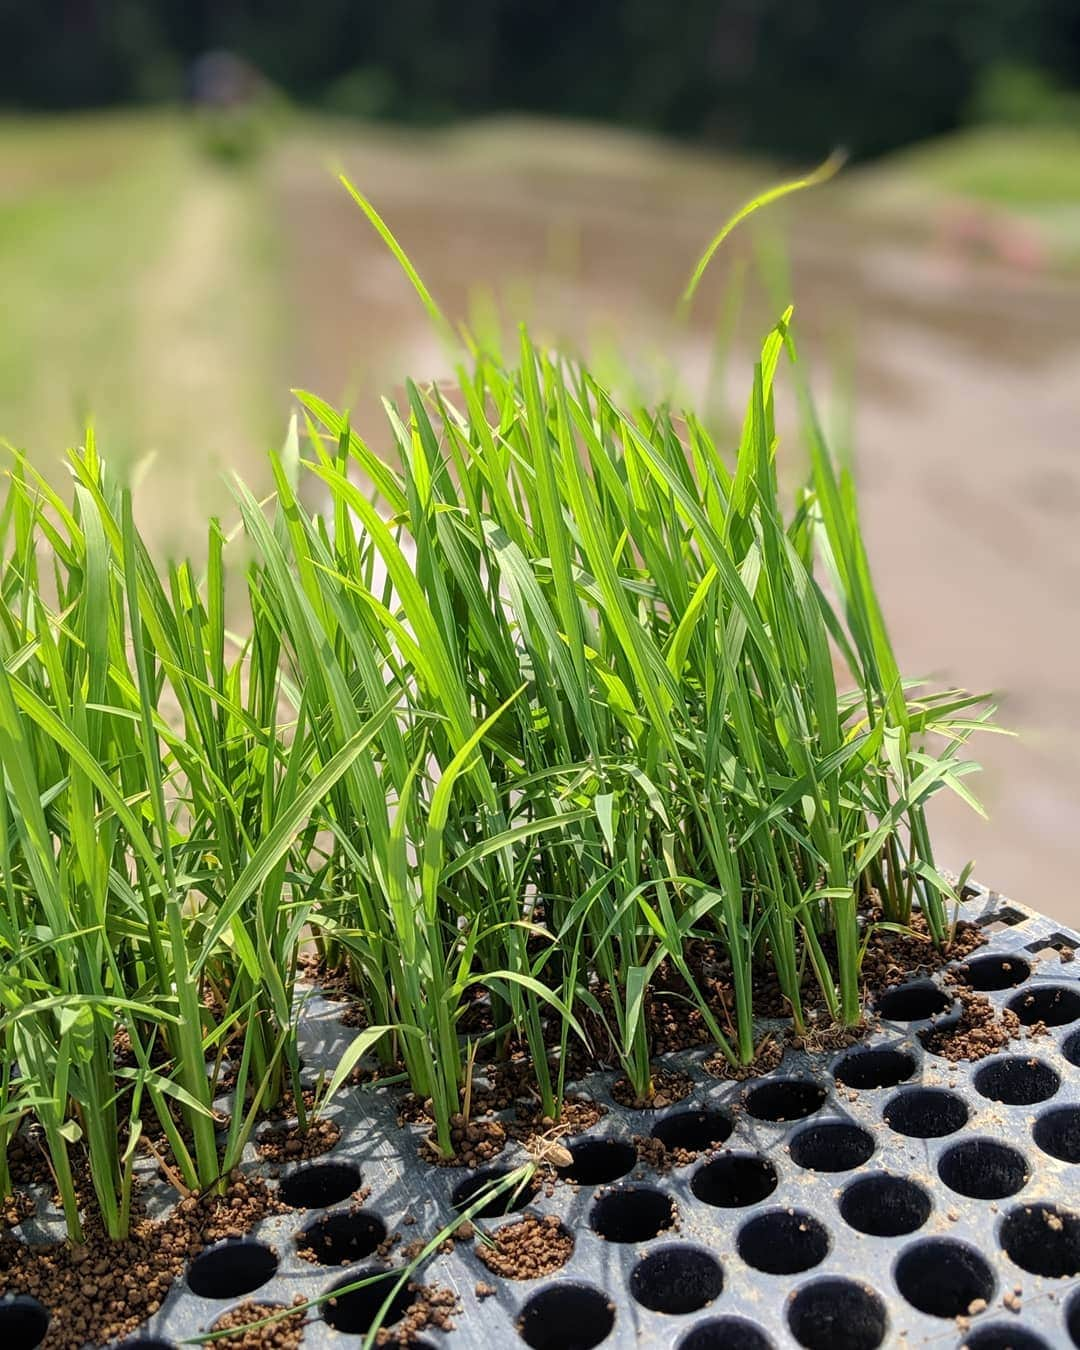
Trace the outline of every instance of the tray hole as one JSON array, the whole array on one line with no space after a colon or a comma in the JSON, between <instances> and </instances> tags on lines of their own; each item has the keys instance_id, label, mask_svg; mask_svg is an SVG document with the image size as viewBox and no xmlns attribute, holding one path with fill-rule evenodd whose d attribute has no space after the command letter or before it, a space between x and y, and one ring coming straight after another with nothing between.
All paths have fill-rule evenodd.
<instances>
[{"instance_id":1,"label":"tray hole","mask_svg":"<svg viewBox=\"0 0 1080 1350\"><path fill-rule=\"evenodd\" d=\"M673 1226L674 1210L671 1198L659 1190L645 1187L633 1187L610 1191L599 1198L593 1206L590 1217L590 1227L609 1242L626 1243L647 1241Z\"/></svg>"},{"instance_id":2,"label":"tray hole","mask_svg":"<svg viewBox=\"0 0 1080 1350\"><path fill-rule=\"evenodd\" d=\"M163 1339L143 1337L124 1341L117 1345L116 1350L178 1350L174 1343Z\"/></svg>"},{"instance_id":3,"label":"tray hole","mask_svg":"<svg viewBox=\"0 0 1080 1350\"><path fill-rule=\"evenodd\" d=\"M1026 949L1033 954L1036 960L1043 963L1053 961L1069 963L1074 960L1077 949L1076 941L1064 933L1056 932L1044 939L1028 945Z\"/></svg>"},{"instance_id":4,"label":"tray hole","mask_svg":"<svg viewBox=\"0 0 1080 1350\"><path fill-rule=\"evenodd\" d=\"M967 1315L971 1304L980 1299L988 1303L994 1296L995 1283L991 1268L975 1249L951 1239L927 1239L906 1250L898 1260L895 1274L896 1284L904 1298L919 1311L936 1317L949 1318Z\"/></svg>"},{"instance_id":5,"label":"tray hole","mask_svg":"<svg viewBox=\"0 0 1080 1350\"><path fill-rule=\"evenodd\" d=\"M1021 992L1009 1001L1008 1008L1015 1013L1023 1025L1030 1026L1040 1021L1049 1026L1062 1026L1080 1018L1080 993L1070 987L1055 985L1044 985Z\"/></svg>"},{"instance_id":6,"label":"tray hole","mask_svg":"<svg viewBox=\"0 0 1080 1350\"><path fill-rule=\"evenodd\" d=\"M1073 1344L1080 1347L1080 1290L1068 1302L1066 1313L1066 1327Z\"/></svg>"},{"instance_id":7,"label":"tray hole","mask_svg":"<svg viewBox=\"0 0 1080 1350\"><path fill-rule=\"evenodd\" d=\"M841 1172L862 1165L872 1156L875 1146L872 1134L857 1126L840 1121L823 1123L806 1127L792 1140L789 1149L791 1158L799 1167L820 1172Z\"/></svg>"},{"instance_id":8,"label":"tray hole","mask_svg":"<svg viewBox=\"0 0 1080 1350\"><path fill-rule=\"evenodd\" d=\"M0 1299L0 1340L8 1350L35 1350L45 1337L50 1321L50 1315L44 1306L30 1295L13 1295Z\"/></svg>"},{"instance_id":9,"label":"tray hole","mask_svg":"<svg viewBox=\"0 0 1080 1350\"><path fill-rule=\"evenodd\" d=\"M1022 1153L1007 1145L991 1140L977 1139L960 1143L949 1148L941 1157L938 1164L938 1172L941 1179L951 1190L973 1199L994 1200L1013 1195L1027 1183L1030 1173L1027 1162Z\"/></svg>"},{"instance_id":10,"label":"tray hole","mask_svg":"<svg viewBox=\"0 0 1080 1350\"><path fill-rule=\"evenodd\" d=\"M893 1087L909 1079L915 1071L916 1061L912 1055L904 1051L893 1049L871 1049L855 1051L846 1055L835 1067L834 1076L841 1083L853 1089L862 1090Z\"/></svg>"},{"instance_id":11,"label":"tray hole","mask_svg":"<svg viewBox=\"0 0 1080 1350\"><path fill-rule=\"evenodd\" d=\"M1003 906L1002 908L982 917L976 921L978 927L989 932L1000 931L1026 922L1028 916L1012 906Z\"/></svg>"},{"instance_id":12,"label":"tray hole","mask_svg":"<svg viewBox=\"0 0 1080 1350\"><path fill-rule=\"evenodd\" d=\"M319 1264L330 1265L343 1265L369 1257L387 1237L386 1225L376 1216L362 1212L350 1213L337 1213L323 1217L303 1230L301 1245L310 1250Z\"/></svg>"},{"instance_id":13,"label":"tray hole","mask_svg":"<svg viewBox=\"0 0 1080 1350\"><path fill-rule=\"evenodd\" d=\"M957 974L976 991L985 992L999 991L1017 986L1030 976L1031 970L1030 963L1022 957L1011 955L989 955L969 960L957 968Z\"/></svg>"},{"instance_id":14,"label":"tray hole","mask_svg":"<svg viewBox=\"0 0 1080 1350\"><path fill-rule=\"evenodd\" d=\"M677 1112L663 1118L653 1128L651 1135L671 1150L680 1149L696 1152L725 1143L732 1131L732 1123L724 1113L713 1110L688 1110Z\"/></svg>"},{"instance_id":15,"label":"tray hole","mask_svg":"<svg viewBox=\"0 0 1080 1350\"><path fill-rule=\"evenodd\" d=\"M480 1170L459 1183L452 1192L451 1203L459 1211L467 1209L487 1189L511 1174L513 1169L501 1167ZM509 1187L491 1198L474 1213L473 1218L488 1218L499 1217L524 1209L532 1197L534 1188L528 1182Z\"/></svg>"},{"instance_id":16,"label":"tray hole","mask_svg":"<svg viewBox=\"0 0 1080 1350\"><path fill-rule=\"evenodd\" d=\"M908 1022L924 1020L948 1011L952 1006L952 999L936 985L929 981L920 981L907 984L887 991L877 1000L876 1009L882 1018L896 1022Z\"/></svg>"},{"instance_id":17,"label":"tray hole","mask_svg":"<svg viewBox=\"0 0 1080 1350\"><path fill-rule=\"evenodd\" d=\"M746 1222L738 1235L737 1244L739 1255L749 1265L768 1274L789 1275L808 1270L820 1263L827 1254L829 1245L828 1234L823 1225L807 1213L793 1210L776 1210Z\"/></svg>"},{"instance_id":18,"label":"tray hole","mask_svg":"<svg viewBox=\"0 0 1080 1350\"><path fill-rule=\"evenodd\" d=\"M968 1116L967 1107L959 1096L942 1089L916 1088L904 1092L891 1099L884 1108L883 1119L897 1133L916 1138L937 1138L953 1133L966 1123Z\"/></svg>"},{"instance_id":19,"label":"tray hole","mask_svg":"<svg viewBox=\"0 0 1080 1350\"><path fill-rule=\"evenodd\" d=\"M1010 1258L1020 1267L1031 1274L1055 1278L1071 1277L1080 1274L1080 1216L1051 1204L1037 1204L1013 1209L1006 1217L1001 1226L1001 1244Z\"/></svg>"},{"instance_id":20,"label":"tray hole","mask_svg":"<svg viewBox=\"0 0 1080 1350\"><path fill-rule=\"evenodd\" d=\"M818 1279L801 1289L793 1298L788 1313L788 1322L795 1339L807 1350L875 1350L884 1340L887 1322L885 1306L879 1296L866 1286L843 1278Z\"/></svg>"},{"instance_id":21,"label":"tray hole","mask_svg":"<svg viewBox=\"0 0 1080 1350\"><path fill-rule=\"evenodd\" d=\"M525 1304L517 1324L521 1337L532 1350L590 1350L605 1340L615 1325L615 1308L607 1295L592 1286L576 1283L560 1283L539 1291Z\"/></svg>"},{"instance_id":22,"label":"tray hole","mask_svg":"<svg viewBox=\"0 0 1080 1350\"><path fill-rule=\"evenodd\" d=\"M235 1297L254 1291L272 1278L277 1269L278 1260L270 1248L259 1242L248 1239L228 1239L222 1243L205 1250L191 1264L188 1274L188 1284L193 1293L203 1298L220 1299Z\"/></svg>"},{"instance_id":23,"label":"tray hole","mask_svg":"<svg viewBox=\"0 0 1080 1350\"><path fill-rule=\"evenodd\" d=\"M558 1169L560 1176L572 1182L584 1185L599 1185L614 1181L624 1176L632 1170L638 1161L636 1149L630 1143L617 1139L585 1138L567 1145L574 1162L568 1167Z\"/></svg>"},{"instance_id":24,"label":"tray hole","mask_svg":"<svg viewBox=\"0 0 1080 1350\"><path fill-rule=\"evenodd\" d=\"M362 1185L361 1171L351 1163L334 1161L318 1163L298 1169L282 1179L279 1185L279 1196L283 1203L293 1208L323 1208L346 1200Z\"/></svg>"},{"instance_id":25,"label":"tray hole","mask_svg":"<svg viewBox=\"0 0 1080 1350\"><path fill-rule=\"evenodd\" d=\"M324 1321L334 1329L347 1334L367 1334L392 1288L400 1278L400 1273L374 1266L356 1270L327 1290L329 1297L322 1306ZM396 1292L381 1325L389 1326L398 1321L415 1301L416 1291L409 1288L407 1283ZM355 1289L349 1287L360 1281L370 1281ZM347 1293L336 1293L348 1289Z\"/></svg>"},{"instance_id":26,"label":"tray hole","mask_svg":"<svg viewBox=\"0 0 1080 1350\"><path fill-rule=\"evenodd\" d=\"M1050 1066L1036 1059L1014 1056L995 1060L980 1067L974 1077L974 1086L981 1095L989 1099L1011 1105L1029 1105L1043 1101L1054 1095L1060 1086L1060 1077Z\"/></svg>"},{"instance_id":27,"label":"tray hole","mask_svg":"<svg viewBox=\"0 0 1080 1350\"><path fill-rule=\"evenodd\" d=\"M818 1110L825 1102L827 1094L825 1088L818 1083L807 1080L793 1079L784 1079L773 1082L768 1082L753 1089L747 1095L746 1103L748 1112L757 1119L777 1123L803 1118Z\"/></svg>"},{"instance_id":28,"label":"tray hole","mask_svg":"<svg viewBox=\"0 0 1080 1350\"><path fill-rule=\"evenodd\" d=\"M1023 1328L1012 1326L1006 1323L998 1323L982 1327L975 1331L966 1334L963 1342L965 1350L1050 1350L1049 1344L1041 1337Z\"/></svg>"},{"instance_id":29,"label":"tray hole","mask_svg":"<svg viewBox=\"0 0 1080 1350\"><path fill-rule=\"evenodd\" d=\"M1045 1152L1068 1163L1080 1163L1080 1107L1060 1107L1048 1111L1037 1119L1033 1128L1034 1143Z\"/></svg>"},{"instance_id":30,"label":"tray hole","mask_svg":"<svg viewBox=\"0 0 1080 1350\"><path fill-rule=\"evenodd\" d=\"M1080 1067L1080 1031L1072 1033L1062 1044L1062 1053L1065 1059L1070 1063L1076 1066Z\"/></svg>"},{"instance_id":31,"label":"tray hole","mask_svg":"<svg viewBox=\"0 0 1080 1350\"><path fill-rule=\"evenodd\" d=\"M759 1155L731 1153L706 1164L695 1172L691 1181L691 1189L696 1198L711 1206L725 1208L745 1207L762 1201L775 1191L778 1181L776 1169L769 1161Z\"/></svg>"},{"instance_id":32,"label":"tray hole","mask_svg":"<svg viewBox=\"0 0 1080 1350\"><path fill-rule=\"evenodd\" d=\"M932 1203L929 1195L921 1186L907 1179L883 1174L861 1179L852 1183L844 1192L840 1202L840 1213L845 1222L858 1231L871 1236L890 1237L907 1235L921 1228L931 1213Z\"/></svg>"},{"instance_id":33,"label":"tray hole","mask_svg":"<svg viewBox=\"0 0 1080 1350\"><path fill-rule=\"evenodd\" d=\"M687 1246L670 1246L653 1252L634 1267L630 1279L631 1292L636 1301L652 1311L675 1315L688 1314L704 1308L719 1296L723 1288L723 1273L720 1265L707 1251Z\"/></svg>"},{"instance_id":34,"label":"tray hole","mask_svg":"<svg viewBox=\"0 0 1080 1350\"><path fill-rule=\"evenodd\" d=\"M677 1350L773 1350L773 1343L765 1333L752 1323L736 1317L723 1317L708 1320L699 1324L679 1342Z\"/></svg>"}]
</instances>

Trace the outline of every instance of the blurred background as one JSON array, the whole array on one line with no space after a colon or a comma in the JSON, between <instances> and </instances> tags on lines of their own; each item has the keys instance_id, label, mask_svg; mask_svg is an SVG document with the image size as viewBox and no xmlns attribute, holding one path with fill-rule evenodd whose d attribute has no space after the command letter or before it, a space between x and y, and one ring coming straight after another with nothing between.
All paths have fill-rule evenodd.
<instances>
[{"instance_id":1,"label":"blurred background","mask_svg":"<svg viewBox=\"0 0 1080 1350\"><path fill-rule=\"evenodd\" d=\"M1072 0L908 0L894 6L855 0L588 0L393 0L0 0L0 432L51 474L91 420L103 449L139 474L139 511L164 550L192 545L206 511L227 509L226 471L265 487L264 448L282 442L295 386L353 407L357 426L374 446L384 441L379 395L448 372L448 361L400 270L334 178L340 168L375 202L449 316L491 333L525 319L538 334L585 354L624 389L703 404L721 434L746 397L755 347L788 300L835 445L856 466L871 557L905 670L1003 694L1001 720L1022 734L980 744L989 825L944 802L937 815L942 860L957 869L972 856L983 881L1074 924L1080 922L1076 838L1080 830L1077 588L1080 578L1080 7ZM675 303L703 246L740 200L840 146L852 157L839 179L788 201L724 245L685 326L674 323Z\"/></svg>"}]
</instances>

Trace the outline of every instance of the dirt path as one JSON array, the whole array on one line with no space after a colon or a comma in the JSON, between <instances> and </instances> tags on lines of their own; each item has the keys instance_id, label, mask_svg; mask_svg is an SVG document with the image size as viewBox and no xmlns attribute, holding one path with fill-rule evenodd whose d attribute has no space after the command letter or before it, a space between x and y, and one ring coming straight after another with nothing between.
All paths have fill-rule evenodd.
<instances>
[{"instance_id":1,"label":"dirt path","mask_svg":"<svg viewBox=\"0 0 1080 1350\"><path fill-rule=\"evenodd\" d=\"M190 523L227 508L228 496L222 479L231 470L260 482L266 475L253 435L252 403L268 394L267 326L273 280L257 266L257 186L247 172L231 173L192 158L180 183L168 231L158 255L137 279L136 344L139 387L160 391L160 400L145 400L140 407L142 451L153 456L140 483L139 512L147 530L163 547L190 542ZM280 425L284 426L285 390L278 400Z\"/></svg>"}]
</instances>

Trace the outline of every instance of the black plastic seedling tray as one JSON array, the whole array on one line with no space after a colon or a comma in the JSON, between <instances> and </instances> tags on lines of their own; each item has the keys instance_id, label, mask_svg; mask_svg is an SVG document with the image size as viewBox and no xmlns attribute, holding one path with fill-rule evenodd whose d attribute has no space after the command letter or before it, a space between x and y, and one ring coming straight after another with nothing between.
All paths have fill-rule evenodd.
<instances>
[{"instance_id":1,"label":"black plastic seedling tray","mask_svg":"<svg viewBox=\"0 0 1080 1350\"><path fill-rule=\"evenodd\" d=\"M695 1082L691 1097L663 1112L630 1111L611 1099L612 1074L594 1074L574 1087L609 1108L593 1131L568 1142L584 1180L529 1197L529 1210L557 1216L575 1242L564 1268L542 1280L510 1281L493 1276L467 1241L429 1259L416 1278L454 1290L461 1304L452 1332L428 1331L414 1345L453 1350L524 1346L547 1350L653 1346L684 1350L759 1350L800 1345L815 1350L868 1350L880 1346L968 1346L972 1350L1031 1350L1080 1344L1080 961L1078 936L991 892L972 886L962 916L982 925L990 941L968 961L972 983L1027 1024L1044 1021L1049 1029L978 1063L952 1063L925 1051L918 1033L952 1015L940 983L918 980L881 1000L882 1028L850 1050L818 1057L790 1050L773 1074L744 1083L721 1082L701 1069L702 1051L671 1057ZM452 1219L463 1195L475 1194L475 1176L496 1176L526 1158L513 1143L482 1173L433 1168L417 1157L421 1126L399 1126L390 1092L360 1089L344 1094L330 1112L343 1130L339 1144L321 1159L281 1170L278 1185L293 1209L200 1256L132 1347L171 1344L207 1331L221 1314L243 1300L288 1304L381 1269L373 1253L388 1234L432 1237ZM305 1347L355 1347L388 1289L375 1287L337 1300L303 1330ZM312 991L303 1015L301 1052L309 1073L332 1065L353 1034L340 1023L342 1007ZM658 1175L639 1163L630 1138L655 1131L669 1143L703 1149L695 1163ZM309 1228L352 1240L359 1260L348 1267L315 1265L296 1255L297 1232ZM34 1311L10 1300L0 1307L0 1347L17 1349L18 1325ZM27 1237L44 1236L49 1224L23 1225ZM361 1185L369 1192L359 1213L351 1195ZM496 1287L494 1296L478 1298L477 1282Z\"/></svg>"}]
</instances>

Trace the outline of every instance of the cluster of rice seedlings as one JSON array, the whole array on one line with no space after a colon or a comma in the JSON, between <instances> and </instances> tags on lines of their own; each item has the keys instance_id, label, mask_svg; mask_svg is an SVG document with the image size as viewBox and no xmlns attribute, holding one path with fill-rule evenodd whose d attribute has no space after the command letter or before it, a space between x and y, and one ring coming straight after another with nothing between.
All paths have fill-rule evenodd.
<instances>
[{"instance_id":1,"label":"cluster of rice seedlings","mask_svg":"<svg viewBox=\"0 0 1080 1350\"><path fill-rule=\"evenodd\" d=\"M319 922L348 955L373 1025L394 1025L410 1083L432 1103L443 1146L467 1085L459 1023L472 984L490 995L494 1054L516 1040L527 1047L546 1113L557 1113L568 1040L598 1026L641 1100L653 1090L645 1001L660 963L667 963L732 1065L755 1055L754 986L759 971L772 967L799 1031L808 971L835 1020L851 1026L861 1019L859 970L872 900L884 922L904 927L917 903L936 943L947 940L952 887L935 866L923 809L941 787L966 794L961 748L989 711L974 697L952 692L916 697L901 681L869 577L850 478L838 476L811 416L812 474L786 510L778 486L772 384L784 350L794 359L786 315L765 342L733 466L695 418L621 409L587 372L523 342L516 370L483 351L459 373L455 398L409 386L407 411L387 407L394 448L388 464L320 400L303 394L312 457L301 468L321 483L328 510L307 514L280 473L276 532L249 499L241 506L270 578L296 686L316 686L331 747L395 685L411 713L384 746L375 791L336 789L332 898ZM719 1007L703 993L686 952L695 936L717 944L730 964L731 1004Z\"/></svg>"},{"instance_id":2,"label":"cluster of rice seedlings","mask_svg":"<svg viewBox=\"0 0 1080 1350\"><path fill-rule=\"evenodd\" d=\"M235 1166L259 1109L279 1102L287 1083L298 1087L292 991L300 934L321 878L291 867L319 827L322 796L365 749L388 710L322 763L305 731L303 702L295 727L280 727L277 642L252 603L245 639L237 644L225 633L225 581L220 530L211 526L206 578L197 586L189 563L159 575L133 525L129 496L110 483L91 442L70 464L75 484L70 506L19 460L11 476L0 522L3 572L0 578L0 755L5 790L0 805L0 920L2 1027L6 1047L1 1126L7 1144L27 1116L37 1121L73 1240L83 1232L74 1159L84 1159L105 1229L118 1239L128 1232L136 1151L144 1139L182 1189L211 1189ZM220 1065L226 1055L235 1078L235 1108L225 1129L212 1111Z\"/></svg>"},{"instance_id":3,"label":"cluster of rice seedlings","mask_svg":"<svg viewBox=\"0 0 1080 1350\"><path fill-rule=\"evenodd\" d=\"M656 984L689 1006L733 1069L755 1058L760 979L770 975L802 1033L808 991L845 1027L862 1018L861 959L873 925L905 929L917 907L935 944L948 942L954 888L935 865L925 803L942 788L969 797L964 745L991 713L984 700L957 691L925 692L902 681L872 585L850 475L837 471L803 390L810 473L795 493L780 491L774 385L784 360L798 373L788 311L764 340L737 446L720 446L694 415L622 406L587 369L521 340L516 363L471 342L452 389L407 387L406 407L386 405L388 437L376 450L319 398L301 394L305 426L272 461L276 492L262 503L237 483L234 536L211 521L204 560L157 568L91 441L73 460L70 504L17 459L0 517L0 869L4 1072L0 1082L0 1145L33 1117L40 1129L74 1239L81 1227L74 1159L84 1159L108 1233L126 1233L139 1138L147 1139L183 1188L214 1187L236 1162L260 1111L291 1095L304 1121L294 1024L299 949L312 936L327 967L349 968L367 1023L329 1080L331 1095L370 1051L429 1104L438 1150L450 1155L452 1117L468 1110L477 1062L525 1056L543 1114L558 1118L571 1062L617 1062L640 1102L654 1095L649 1006ZM218 1074L226 1060L236 1078L228 1126L213 1116ZM434 303L382 223L363 202L436 317ZM243 586L229 584L227 556L243 547Z\"/></svg>"}]
</instances>

